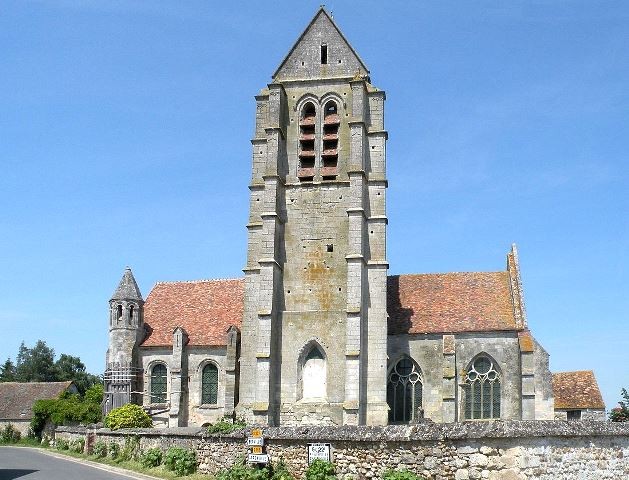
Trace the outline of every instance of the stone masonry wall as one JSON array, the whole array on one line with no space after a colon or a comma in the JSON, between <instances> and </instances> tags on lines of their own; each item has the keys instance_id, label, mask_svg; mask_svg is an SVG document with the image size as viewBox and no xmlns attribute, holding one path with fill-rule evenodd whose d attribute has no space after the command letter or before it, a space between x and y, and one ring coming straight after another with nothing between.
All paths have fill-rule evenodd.
<instances>
[{"instance_id":1,"label":"stone masonry wall","mask_svg":"<svg viewBox=\"0 0 629 480\"><path fill-rule=\"evenodd\" d=\"M622 479L629 478L629 424L602 422L567 422L551 421L523 422L494 421L485 422L442 424L425 423L413 426L361 427L277 427L264 429L264 436L272 462L282 458L298 479L307 467L307 443L331 443L333 461L339 478L354 479L380 478L387 469L405 468L432 480L454 480L477 479L503 480ZM75 439L91 433L99 440L123 444L126 435L138 435L142 449L158 446L163 449L176 445L195 449L201 473L214 474L242 458L248 452L245 446L246 430L223 436L204 434L202 430L193 428L147 429L112 432L107 429L89 430L84 427L58 427L55 438Z\"/></svg>"}]
</instances>

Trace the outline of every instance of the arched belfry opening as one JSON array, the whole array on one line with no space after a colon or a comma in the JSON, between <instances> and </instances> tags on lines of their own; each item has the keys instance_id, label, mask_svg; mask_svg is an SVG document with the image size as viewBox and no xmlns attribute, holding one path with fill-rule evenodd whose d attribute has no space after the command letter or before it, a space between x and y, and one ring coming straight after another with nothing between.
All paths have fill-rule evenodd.
<instances>
[{"instance_id":1,"label":"arched belfry opening","mask_svg":"<svg viewBox=\"0 0 629 480\"><path fill-rule=\"evenodd\" d=\"M299 169L298 176L301 181L312 181L314 177L315 161L316 160L315 145L316 113L315 105L311 102L307 102L302 109L299 126L300 133L299 140Z\"/></svg>"},{"instance_id":2,"label":"arched belfry opening","mask_svg":"<svg viewBox=\"0 0 629 480\"><path fill-rule=\"evenodd\" d=\"M325 104L324 109L323 134L322 139L322 176L324 180L332 180L336 178L338 161L338 147L340 119L338 112L338 108L337 104L334 100L330 100Z\"/></svg>"}]
</instances>

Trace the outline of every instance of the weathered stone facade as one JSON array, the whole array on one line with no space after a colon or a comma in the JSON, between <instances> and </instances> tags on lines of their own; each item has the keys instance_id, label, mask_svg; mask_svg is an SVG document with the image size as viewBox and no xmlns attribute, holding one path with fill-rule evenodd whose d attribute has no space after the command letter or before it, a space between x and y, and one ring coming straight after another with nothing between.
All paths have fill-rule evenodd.
<instances>
[{"instance_id":1,"label":"weathered stone facade","mask_svg":"<svg viewBox=\"0 0 629 480\"><path fill-rule=\"evenodd\" d=\"M621 479L629 477L629 424L616 424L605 422L556 422L552 421L524 422L495 421L454 424L422 424L414 426L362 427L328 427L266 428L263 435L272 461L284 460L292 473L300 477L307 467L307 444L313 442L330 442L333 461L339 478L353 479L380 478L386 470L404 468L434 480L490 479L495 480L575 480ZM223 436L209 436L193 429L120 431L116 432L102 429L95 432L97 439L122 443L125 435L132 433L139 436L142 449L157 447L164 449L176 445L196 450L200 472L214 474L230 466L246 453L245 431ZM57 431L57 437L69 438L86 435L86 429L60 427Z\"/></svg>"},{"instance_id":2,"label":"weathered stone facade","mask_svg":"<svg viewBox=\"0 0 629 480\"><path fill-rule=\"evenodd\" d=\"M110 331L106 393L108 408L130 401L144 405L159 425L174 427L212 423L226 415L237 415L252 423L271 425L379 425L414 422L426 417L436 422L455 422L467 419L544 420L553 418L553 393L547 353L533 338L528 328L516 247L510 249L504 271L389 276L386 249L387 211L386 141L384 118L385 93L371 84L369 70L322 7L273 75L272 82L257 95L252 160L247 256L243 279L158 283L144 302L129 269L110 302Z\"/></svg>"}]
</instances>

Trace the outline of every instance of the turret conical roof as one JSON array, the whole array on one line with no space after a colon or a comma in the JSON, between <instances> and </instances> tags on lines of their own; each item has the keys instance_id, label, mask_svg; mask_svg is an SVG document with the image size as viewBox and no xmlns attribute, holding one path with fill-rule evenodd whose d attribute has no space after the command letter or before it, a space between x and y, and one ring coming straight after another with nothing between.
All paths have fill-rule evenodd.
<instances>
[{"instance_id":1,"label":"turret conical roof","mask_svg":"<svg viewBox=\"0 0 629 480\"><path fill-rule=\"evenodd\" d=\"M131 270L128 266L126 268L119 284L111 299L112 300L136 300L143 301L141 293Z\"/></svg>"}]
</instances>

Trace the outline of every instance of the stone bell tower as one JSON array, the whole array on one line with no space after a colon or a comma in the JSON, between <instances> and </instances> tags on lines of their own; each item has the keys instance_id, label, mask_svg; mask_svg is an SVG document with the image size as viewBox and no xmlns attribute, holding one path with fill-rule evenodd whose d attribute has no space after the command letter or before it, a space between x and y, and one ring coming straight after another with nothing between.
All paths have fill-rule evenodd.
<instances>
[{"instance_id":1,"label":"stone bell tower","mask_svg":"<svg viewBox=\"0 0 629 480\"><path fill-rule=\"evenodd\" d=\"M371 85L368 70L326 10L321 7L274 74L271 83L256 96L256 121L253 151L247 262L245 269L245 309L243 318L239 413L256 422L268 424L386 424L386 344L387 340L386 283L387 278L385 197L387 184L385 167L384 92Z\"/></svg>"},{"instance_id":2,"label":"stone bell tower","mask_svg":"<svg viewBox=\"0 0 629 480\"><path fill-rule=\"evenodd\" d=\"M127 267L118 286L109 302L109 344L107 352L106 369L104 376L105 390L104 394L105 398L104 409L105 413L112 409L128 403L141 403L140 399L136 398L141 377L138 366L137 347L144 337L144 301L131 269Z\"/></svg>"}]
</instances>

